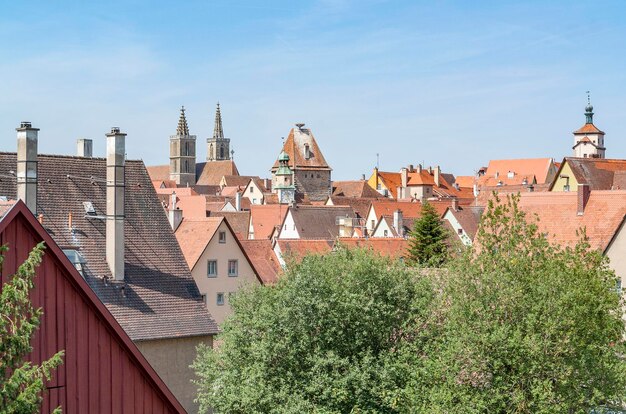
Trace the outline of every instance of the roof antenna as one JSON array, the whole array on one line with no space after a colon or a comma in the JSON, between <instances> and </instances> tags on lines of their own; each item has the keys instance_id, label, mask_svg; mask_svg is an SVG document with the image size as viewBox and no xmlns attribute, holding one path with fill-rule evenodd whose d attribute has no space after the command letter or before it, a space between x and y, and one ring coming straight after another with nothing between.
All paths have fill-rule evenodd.
<instances>
[{"instance_id":1,"label":"roof antenna","mask_svg":"<svg viewBox=\"0 0 626 414\"><path fill-rule=\"evenodd\" d=\"M376 153L376 167L378 170L379 166L379 153Z\"/></svg>"},{"instance_id":2,"label":"roof antenna","mask_svg":"<svg viewBox=\"0 0 626 414\"><path fill-rule=\"evenodd\" d=\"M588 100L588 105L590 105L590 91L586 91Z\"/></svg>"}]
</instances>

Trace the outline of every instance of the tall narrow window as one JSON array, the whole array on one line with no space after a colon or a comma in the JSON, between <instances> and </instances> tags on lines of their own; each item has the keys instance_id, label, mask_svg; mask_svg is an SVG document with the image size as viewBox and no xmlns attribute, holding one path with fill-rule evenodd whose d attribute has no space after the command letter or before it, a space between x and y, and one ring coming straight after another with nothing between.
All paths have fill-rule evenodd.
<instances>
[{"instance_id":1,"label":"tall narrow window","mask_svg":"<svg viewBox=\"0 0 626 414\"><path fill-rule=\"evenodd\" d=\"M219 243L223 244L226 243L226 232L219 232Z\"/></svg>"},{"instance_id":2,"label":"tall narrow window","mask_svg":"<svg viewBox=\"0 0 626 414\"><path fill-rule=\"evenodd\" d=\"M207 270L207 277L213 278L217 277L217 260L210 260L208 261Z\"/></svg>"},{"instance_id":3,"label":"tall narrow window","mask_svg":"<svg viewBox=\"0 0 626 414\"><path fill-rule=\"evenodd\" d=\"M218 306L220 306L224 305L224 293L220 292L221 293L217 293L217 295L216 302Z\"/></svg>"},{"instance_id":4,"label":"tall narrow window","mask_svg":"<svg viewBox=\"0 0 626 414\"><path fill-rule=\"evenodd\" d=\"M222 146L220 146L220 159L224 159L224 147Z\"/></svg>"},{"instance_id":5,"label":"tall narrow window","mask_svg":"<svg viewBox=\"0 0 626 414\"><path fill-rule=\"evenodd\" d=\"M229 260L228 263L228 276L233 277L238 276L238 260Z\"/></svg>"}]
</instances>

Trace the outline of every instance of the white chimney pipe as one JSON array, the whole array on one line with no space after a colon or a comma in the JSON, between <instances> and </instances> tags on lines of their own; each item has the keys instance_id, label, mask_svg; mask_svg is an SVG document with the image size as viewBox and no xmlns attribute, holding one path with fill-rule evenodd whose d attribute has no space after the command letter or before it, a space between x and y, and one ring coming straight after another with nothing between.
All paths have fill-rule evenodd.
<instances>
[{"instance_id":1,"label":"white chimney pipe","mask_svg":"<svg viewBox=\"0 0 626 414\"><path fill-rule=\"evenodd\" d=\"M393 216L393 225L397 233L400 237L404 237L403 230L403 215L402 210L398 209L394 211Z\"/></svg>"},{"instance_id":2,"label":"white chimney pipe","mask_svg":"<svg viewBox=\"0 0 626 414\"><path fill-rule=\"evenodd\" d=\"M106 134L107 140L107 155L106 159L107 177L107 184L106 195L107 199L106 214L107 218L106 223L106 256L114 282L124 282L125 265L124 254L125 250L124 241L124 221L125 175L125 140L126 134L121 132L119 128L113 127L110 133Z\"/></svg>"},{"instance_id":3,"label":"white chimney pipe","mask_svg":"<svg viewBox=\"0 0 626 414\"><path fill-rule=\"evenodd\" d=\"M173 231L177 231L176 230L182 221L182 215L183 211L177 208L177 197L175 192L173 192L170 197L170 201L168 211L168 219Z\"/></svg>"},{"instance_id":4,"label":"white chimney pipe","mask_svg":"<svg viewBox=\"0 0 626 414\"><path fill-rule=\"evenodd\" d=\"M78 139L77 142L77 156L82 157L90 158L93 157L93 141L90 139Z\"/></svg>"},{"instance_id":5,"label":"white chimney pipe","mask_svg":"<svg viewBox=\"0 0 626 414\"><path fill-rule=\"evenodd\" d=\"M38 133L39 129L33 128L30 122L22 122L19 128L16 128L17 134L17 198L22 200L34 215L37 211L37 162Z\"/></svg>"},{"instance_id":6,"label":"white chimney pipe","mask_svg":"<svg viewBox=\"0 0 626 414\"><path fill-rule=\"evenodd\" d=\"M241 202L242 197L241 192L237 191L236 193L235 200L235 210L237 211L241 211Z\"/></svg>"}]
</instances>

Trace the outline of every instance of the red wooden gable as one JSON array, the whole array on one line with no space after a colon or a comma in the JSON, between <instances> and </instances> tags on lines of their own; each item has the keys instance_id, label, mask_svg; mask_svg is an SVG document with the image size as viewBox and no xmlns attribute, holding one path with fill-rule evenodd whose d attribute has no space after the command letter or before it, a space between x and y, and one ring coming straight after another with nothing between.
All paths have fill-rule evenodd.
<instances>
[{"instance_id":1,"label":"red wooden gable","mask_svg":"<svg viewBox=\"0 0 626 414\"><path fill-rule=\"evenodd\" d=\"M31 299L34 306L43 308L41 324L32 341L33 350L28 359L36 363L49 358L59 350L65 350L64 363L56 369L44 395L41 412L47 413L60 404L64 413L185 413L184 409L110 313L23 202L18 201L0 221L0 245L8 244L0 281L0 290L37 243L44 241L46 248L42 263L37 270Z\"/></svg>"}]
</instances>

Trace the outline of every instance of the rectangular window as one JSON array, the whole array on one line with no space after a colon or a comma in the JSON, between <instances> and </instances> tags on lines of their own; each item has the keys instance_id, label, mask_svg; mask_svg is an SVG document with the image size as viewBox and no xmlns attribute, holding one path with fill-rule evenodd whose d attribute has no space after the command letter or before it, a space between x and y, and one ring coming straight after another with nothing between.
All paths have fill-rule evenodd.
<instances>
[{"instance_id":1,"label":"rectangular window","mask_svg":"<svg viewBox=\"0 0 626 414\"><path fill-rule=\"evenodd\" d=\"M220 306L224 305L224 293L220 293L222 292L218 293L217 294L216 302L218 306Z\"/></svg>"},{"instance_id":2,"label":"rectangular window","mask_svg":"<svg viewBox=\"0 0 626 414\"><path fill-rule=\"evenodd\" d=\"M388 230L385 230L383 231L384 237L388 237Z\"/></svg>"},{"instance_id":3,"label":"rectangular window","mask_svg":"<svg viewBox=\"0 0 626 414\"><path fill-rule=\"evenodd\" d=\"M229 276L233 277L238 276L238 260L229 260L228 263L228 276Z\"/></svg>"},{"instance_id":4,"label":"rectangular window","mask_svg":"<svg viewBox=\"0 0 626 414\"><path fill-rule=\"evenodd\" d=\"M372 230L375 226L375 220L371 220L371 224Z\"/></svg>"},{"instance_id":5,"label":"rectangular window","mask_svg":"<svg viewBox=\"0 0 626 414\"><path fill-rule=\"evenodd\" d=\"M208 261L207 270L207 276L212 278L217 277L217 260L210 260Z\"/></svg>"},{"instance_id":6,"label":"rectangular window","mask_svg":"<svg viewBox=\"0 0 626 414\"><path fill-rule=\"evenodd\" d=\"M250 193L253 193L254 191L254 187L250 187Z\"/></svg>"},{"instance_id":7,"label":"rectangular window","mask_svg":"<svg viewBox=\"0 0 626 414\"><path fill-rule=\"evenodd\" d=\"M219 232L219 243L223 243L222 244L226 242L226 232Z\"/></svg>"},{"instance_id":8,"label":"rectangular window","mask_svg":"<svg viewBox=\"0 0 626 414\"><path fill-rule=\"evenodd\" d=\"M207 302L207 296L206 294L202 294L201 297L202 297L202 301L206 306Z\"/></svg>"},{"instance_id":9,"label":"rectangular window","mask_svg":"<svg viewBox=\"0 0 626 414\"><path fill-rule=\"evenodd\" d=\"M463 233L463 229L461 228L460 227L457 231L459 235L462 235Z\"/></svg>"}]
</instances>

